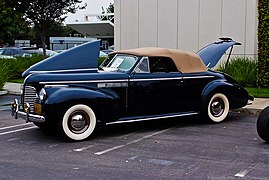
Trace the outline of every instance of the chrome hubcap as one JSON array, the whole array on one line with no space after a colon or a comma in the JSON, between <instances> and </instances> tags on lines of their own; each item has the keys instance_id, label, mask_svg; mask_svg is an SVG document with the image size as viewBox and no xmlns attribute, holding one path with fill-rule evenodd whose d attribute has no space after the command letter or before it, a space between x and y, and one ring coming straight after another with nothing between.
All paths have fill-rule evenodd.
<instances>
[{"instance_id":1,"label":"chrome hubcap","mask_svg":"<svg viewBox=\"0 0 269 180\"><path fill-rule=\"evenodd\" d=\"M68 122L68 126L70 130L74 133L78 134L82 133L86 131L90 124L90 119L88 115L88 114L83 111L76 111L72 113L69 117Z\"/></svg>"},{"instance_id":2,"label":"chrome hubcap","mask_svg":"<svg viewBox=\"0 0 269 180\"><path fill-rule=\"evenodd\" d=\"M215 98L211 103L210 108L211 114L215 117L219 117L223 114L225 106L223 100L219 98Z\"/></svg>"}]
</instances>

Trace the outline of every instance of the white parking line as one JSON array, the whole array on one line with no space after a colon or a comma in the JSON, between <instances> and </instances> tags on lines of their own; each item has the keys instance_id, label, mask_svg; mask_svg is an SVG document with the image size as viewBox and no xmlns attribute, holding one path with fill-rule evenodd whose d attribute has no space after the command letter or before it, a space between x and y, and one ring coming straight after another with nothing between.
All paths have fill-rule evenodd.
<instances>
[{"instance_id":1,"label":"white parking line","mask_svg":"<svg viewBox=\"0 0 269 180\"><path fill-rule=\"evenodd\" d=\"M27 130L36 128L38 127L34 126L32 127L24 128L16 130L4 132L2 133L0 133L0 136L13 133Z\"/></svg>"},{"instance_id":2,"label":"white parking line","mask_svg":"<svg viewBox=\"0 0 269 180\"><path fill-rule=\"evenodd\" d=\"M237 177L241 177L242 178L250 171L246 170L243 170L234 175Z\"/></svg>"},{"instance_id":3,"label":"white parking line","mask_svg":"<svg viewBox=\"0 0 269 180\"><path fill-rule=\"evenodd\" d=\"M73 151L77 152L81 152L95 146L91 145L89 146L88 146L76 149L73 149Z\"/></svg>"},{"instance_id":4,"label":"white parking line","mask_svg":"<svg viewBox=\"0 0 269 180\"><path fill-rule=\"evenodd\" d=\"M13 128L20 127L21 126L32 125L32 123L25 123L23 124L15 125L11 126L7 126L7 127L0 128L0 130L3 130Z\"/></svg>"},{"instance_id":5,"label":"white parking line","mask_svg":"<svg viewBox=\"0 0 269 180\"><path fill-rule=\"evenodd\" d=\"M169 128L158 132L157 132L144 136L143 137L129 142L125 144L116 146L102 151L94 153L96 155L102 155L108 152L110 152L117 149L125 147L125 146L133 144L139 142L143 140L151 137L165 132L173 128Z\"/></svg>"},{"instance_id":6,"label":"white parking line","mask_svg":"<svg viewBox=\"0 0 269 180\"><path fill-rule=\"evenodd\" d=\"M255 163L257 164L253 164L253 165L248 167L246 170L242 170L236 174L235 173L235 177L239 177L243 178L243 177L254 169L258 166L262 164L260 163Z\"/></svg>"}]
</instances>

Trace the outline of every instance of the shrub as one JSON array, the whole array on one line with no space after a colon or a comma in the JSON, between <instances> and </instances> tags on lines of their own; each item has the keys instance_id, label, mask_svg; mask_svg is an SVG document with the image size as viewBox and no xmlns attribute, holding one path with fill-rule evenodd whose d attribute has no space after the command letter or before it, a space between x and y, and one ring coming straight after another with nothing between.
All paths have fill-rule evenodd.
<instances>
[{"instance_id":1,"label":"shrub","mask_svg":"<svg viewBox=\"0 0 269 180\"><path fill-rule=\"evenodd\" d=\"M42 60L43 58L43 56L41 55L34 55L31 57L16 57L16 59L12 60L5 60L8 62L9 66L8 66L10 70L11 73L11 77L9 78L14 79L21 78L22 73L32 65Z\"/></svg>"},{"instance_id":2,"label":"shrub","mask_svg":"<svg viewBox=\"0 0 269 180\"><path fill-rule=\"evenodd\" d=\"M258 74L258 78L257 82L259 86L269 88L269 5L268 0L264 1L265 0L262 0L258 1L258 15L259 13L258 20L259 20L258 27Z\"/></svg>"},{"instance_id":3,"label":"shrub","mask_svg":"<svg viewBox=\"0 0 269 180\"><path fill-rule=\"evenodd\" d=\"M0 59L0 89L2 89L5 83L6 82L10 79L14 79L21 78L22 73L28 68L32 65L42 60L44 56L40 55L34 55L31 57L16 57L16 59Z\"/></svg>"},{"instance_id":4,"label":"shrub","mask_svg":"<svg viewBox=\"0 0 269 180\"><path fill-rule=\"evenodd\" d=\"M245 58L237 57L232 59L230 59L232 60L228 63L226 68L225 69L225 64L222 64L219 68L218 70L225 73L230 75L231 76L241 85L245 87L256 87L257 73L257 61L253 59L249 58Z\"/></svg>"},{"instance_id":5,"label":"shrub","mask_svg":"<svg viewBox=\"0 0 269 180\"><path fill-rule=\"evenodd\" d=\"M11 69L10 71L11 67L9 62L8 61L10 60L2 60L1 58L0 63L0 89L2 89L5 83L10 78L11 74Z\"/></svg>"}]
</instances>

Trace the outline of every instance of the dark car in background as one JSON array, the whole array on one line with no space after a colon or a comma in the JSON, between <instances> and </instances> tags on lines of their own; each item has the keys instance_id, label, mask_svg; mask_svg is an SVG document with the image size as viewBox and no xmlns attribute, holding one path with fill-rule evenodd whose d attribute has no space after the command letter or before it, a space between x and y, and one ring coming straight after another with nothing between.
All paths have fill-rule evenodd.
<instances>
[{"instance_id":1,"label":"dark car in background","mask_svg":"<svg viewBox=\"0 0 269 180\"><path fill-rule=\"evenodd\" d=\"M44 55L43 54L43 50L42 48L28 47L5 47L0 49L2 50L0 51L2 56L20 57L30 57L34 54ZM46 50L47 57L48 56L52 56L56 54L57 54L57 52L49 50Z\"/></svg>"},{"instance_id":2,"label":"dark car in background","mask_svg":"<svg viewBox=\"0 0 269 180\"><path fill-rule=\"evenodd\" d=\"M97 63L100 49L98 41L84 44L49 58L31 67L24 72L25 81L22 87L22 94L20 100L15 99L12 108L12 114L15 118L24 117L27 122L32 122L42 129L49 129L56 126L60 134L72 140L83 140L89 137L96 128L96 126L139 121L196 115L200 115L214 123L222 122L227 116L230 109L236 109L244 106L253 99L233 78L225 74L213 71L207 68L217 63L223 54L228 48L239 44L231 39L226 38L207 46L196 54L180 50L161 48L142 48L111 52L99 67Z\"/></svg>"}]
</instances>

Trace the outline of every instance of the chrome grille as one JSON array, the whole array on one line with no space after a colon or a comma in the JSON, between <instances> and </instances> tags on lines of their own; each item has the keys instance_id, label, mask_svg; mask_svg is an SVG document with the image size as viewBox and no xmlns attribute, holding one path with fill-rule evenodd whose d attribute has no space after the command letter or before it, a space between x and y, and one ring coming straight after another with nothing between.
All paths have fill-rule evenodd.
<instances>
[{"instance_id":1,"label":"chrome grille","mask_svg":"<svg viewBox=\"0 0 269 180\"><path fill-rule=\"evenodd\" d=\"M27 86L25 87L24 98L24 103L29 103L30 105L30 112L33 112L34 108L34 103L38 101L37 93L35 88L31 86Z\"/></svg>"}]
</instances>

